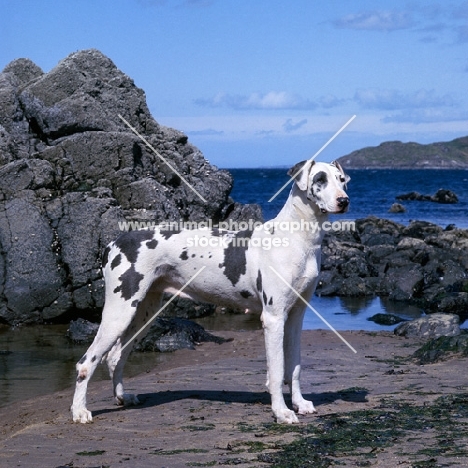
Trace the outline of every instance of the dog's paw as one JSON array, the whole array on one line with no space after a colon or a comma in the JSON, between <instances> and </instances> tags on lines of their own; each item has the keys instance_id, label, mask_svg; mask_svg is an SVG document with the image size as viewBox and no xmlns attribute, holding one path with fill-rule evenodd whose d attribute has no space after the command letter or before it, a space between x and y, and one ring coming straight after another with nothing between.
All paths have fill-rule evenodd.
<instances>
[{"instance_id":1,"label":"dog's paw","mask_svg":"<svg viewBox=\"0 0 468 468\"><path fill-rule=\"evenodd\" d=\"M140 404L140 402L136 395L132 394L128 394L124 393L125 394L116 397L117 404L121 406L135 406Z\"/></svg>"},{"instance_id":2,"label":"dog's paw","mask_svg":"<svg viewBox=\"0 0 468 468\"><path fill-rule=\"evenodd\" d=\"M72 408L72 414L73 422L86 424L87 423L92 423L93 421L91 412L85 408L77 410L76 410Z\"/></svg>"},{"instance_id":3,"label":"dog's paw","mask_svg":"<svg viewBox=\"0 0 468 468\"><path fill-rule=\"evenodd\" d=\"M304 399L301 400L297 402L293 402L293 407L296 412L297 413L301 415L316 413L317 411L314 406L312 402Z\"/></svg>"},{"instance_id":4,"label":"dog's paw","mask_svg":"<svg viewBox=\"0 0 468 468\"><path fill-rule=\"evenodd\" d=\"M274 414L276 418L277 423L286 424L291 424L298 423L299 421L294 411L293 411L286 408L278 411L274 411Z\"/></svg>"}]
</instances>

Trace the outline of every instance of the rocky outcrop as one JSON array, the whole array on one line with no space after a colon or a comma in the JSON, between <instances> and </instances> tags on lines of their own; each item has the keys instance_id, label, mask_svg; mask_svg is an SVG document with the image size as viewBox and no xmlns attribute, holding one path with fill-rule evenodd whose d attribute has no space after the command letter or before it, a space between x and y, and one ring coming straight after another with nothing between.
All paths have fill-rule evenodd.
<instances>
[{"instance_id":1,"label":"rocky outcrop","mask_svg":"<svg viewBox=\"0 0 468 468\"><path fill-rule=\"evenodd\" d=\"M367 147L353 152L338 159L339 163L348 169L464 169L468 168L468 135L448 142L440 142L429 144L420 144L413 142L404 143L400 141L392 141L384 142L375 147Z\"/></svg>"},{"instance_id":2,"label":"rocky outcrop","mask_svg":"<svg viewBox=\"0 0 468 468\"><path fill-rule=\"evenodd\" d=\"M464 333L456 336L441 336L428 341L412 355L419 364L429 364L441 361L445 361L456 356L460 356L468 357L468 334Z\"/></svg>"},{"instance_id":3,"label":"rocky outcrop","mask_svg":"<svg viewBox=\"0 0 468 468\"><path fill-rule=\"evenodd\" d=\"M72 320L67 331L66 336L72 343L77 344L86 344L92 342L97 332L99 327L99 323L94 323L84 319L79 318L76 320Z\"/></svg>"},{"instance_id":4,"label":"rocky outcrop","mask_svg":"<svg viewBox=\"0 0 468 468\"><path fill-rule=\"evenodd\" d=\"M100 310L103 304L103 282L100 268L101 254L106 244L119 235L121 222L128 221L157 223L166 220L224 220L229 216L241 217L243 212L256 213L256 219L262 218L258 207L242 207L228 197L233 183L230 174L211 165L182 132L159 125L152 117L147 107L144 92L109 59L96 49L73 53L47 74L28 59L15 60L0 73L0 321L11 324L50 321ZM121 116L177 171L171 169L126 126ZM183 178L203 197L204 201L186 185Z\"/></svg>"},{"instance_id":5,"label":"rocky outcrop","mask_svg":"<svg viewBox=\"0 0 468 468\"><path fill-rule=\"evenodd\" d=\"M444 314L437 313L419 318L408 322L402 323L395 328L394 333L399 336L423 338L424 339L434 339L443 336L447 336L451 337L460 335L459 318L457 315L451 314Z\"/></svg>"},{"instance_id":6,"label":"rocky outcrop","mask_svg":"<svg viewBox=\"0 0 468 468\"><path fill-rule=\"evenodd\" d=\"M468 231L449 226L445 230L438 226L427 222L415 221L406 226L388 220L371 217L355 221L355 230L327 235L324 240L322 251L322 268L316 294L328 296L335 295L352 297L377 295L387 297L395 301L407 302L420 306L428 313L441 312L456 314L463 318L468 316Z\"/></svg>"},{"instance_id":7,"label":"rocky outcrop","mask_svg":"<svg viewBox=\"0 0 468 468\"><path fill-rule=\"evenodd\" d=\"M395 198L398 200L426 201L444 204L455 204L459 202L457 195L453 191L446 189L440 189L433 195L423 195L415 191L404 194L399 195Z\"/></svg>"}]
</instances>

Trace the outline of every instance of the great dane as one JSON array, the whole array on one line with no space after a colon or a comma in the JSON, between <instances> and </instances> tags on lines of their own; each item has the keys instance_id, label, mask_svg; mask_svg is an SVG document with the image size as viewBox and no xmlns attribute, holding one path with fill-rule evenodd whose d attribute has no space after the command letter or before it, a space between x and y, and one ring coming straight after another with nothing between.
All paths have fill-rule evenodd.
<instances>
[{"instance_id":1,"label":"great dane","mask_svg":"<svg viewBox=\"0 0 468 468\"><path fill-rule=\"evenodd\" d=\"M296 293L309 302L316 287L320 267L321 245L324 232L322 228L330 213L345 213L350 201L344 190L349 178L338 163L316 163L310 160L296 164L288 173L294 180L290 194L283 208L275 219L250 231L224 231L220 229L174 230L143 230L126 232L108 245L103 256L103 272L105 280L105 303L100 327L92 344L76 366L77 376L75 393L71 409L74 422L89 423L93 418L86 406L86 395L88 383L101 360L106 360L113 383L113 393L119 405L135 405L139 403L137 396L124 392L122 377L124 365L135 341L144 337L134 338L136 333L159 309L164 291L192 299L260 313L264 331L267 365L267 386L271 395L272 410L279 423L294 423L298 421L296 414L307 414L316 412L313 403L304 399L300 387L300 335L306 306ZM283 397L283 382L289 385L294 412L288 408ZM191 281L194 276L203 266L203 271ZM180 289L190 281L181 294Z\"/></svg>"}]
</instances>

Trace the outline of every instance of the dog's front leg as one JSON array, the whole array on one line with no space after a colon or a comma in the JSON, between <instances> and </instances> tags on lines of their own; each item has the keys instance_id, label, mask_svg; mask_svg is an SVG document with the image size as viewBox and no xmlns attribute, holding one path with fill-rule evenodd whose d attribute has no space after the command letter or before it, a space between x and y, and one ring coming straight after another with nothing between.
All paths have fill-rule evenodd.
<instances>
[{"instance_id":1,"label":"dog's front leg","mask_svg":"<svg viewBox=\"0 0 468 468\"><path fill-rule=\"evenodd\" d=\"M285 381L290 387L292 402L294 410L299 414L306 414L315 413L316 410L312 402L303 398L300 386L301 362L301 355L300 344L303 320L305 309L301 301L298 301L295 307L292 308L285 324L284 350L285 358Z\"/></svg>"},{"instance_id":2,"label":"dog's front leg","mask_svg":"<svg viewBox=\"0 0 468 468\"><path fill-rule=\"evenodd\" d=\"M276 315L272 312L264 310L262 314L262 321L264 330L267 362L267 374L268 372L267 385L271 398L273 413L278 423L286 423L290 424L299 422L296 414L286 406L283 394L284 364L284 352L283 348L284 332L284 315Z\"/></svg>"}]
</instances>

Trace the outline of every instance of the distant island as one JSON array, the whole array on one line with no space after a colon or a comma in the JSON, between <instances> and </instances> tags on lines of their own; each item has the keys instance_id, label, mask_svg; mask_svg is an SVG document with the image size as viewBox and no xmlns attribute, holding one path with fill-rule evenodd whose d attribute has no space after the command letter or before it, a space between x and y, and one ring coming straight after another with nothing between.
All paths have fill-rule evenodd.
<instances>
[{"instance_id":1,"label":"distant island","mask_svg":"<svg viewBox=\"0 0 468 468\"><path fill-rule=\"evenodd\" d=\"M455 139L448 142L441 142L429 144L420 144L411 142L407 143L403 143L399 141L393 141L385 142L375 147L367 147L353 152L338 159L341 165L346 169L468 169L468 136Z\"/></svg>"}]
</instances>

